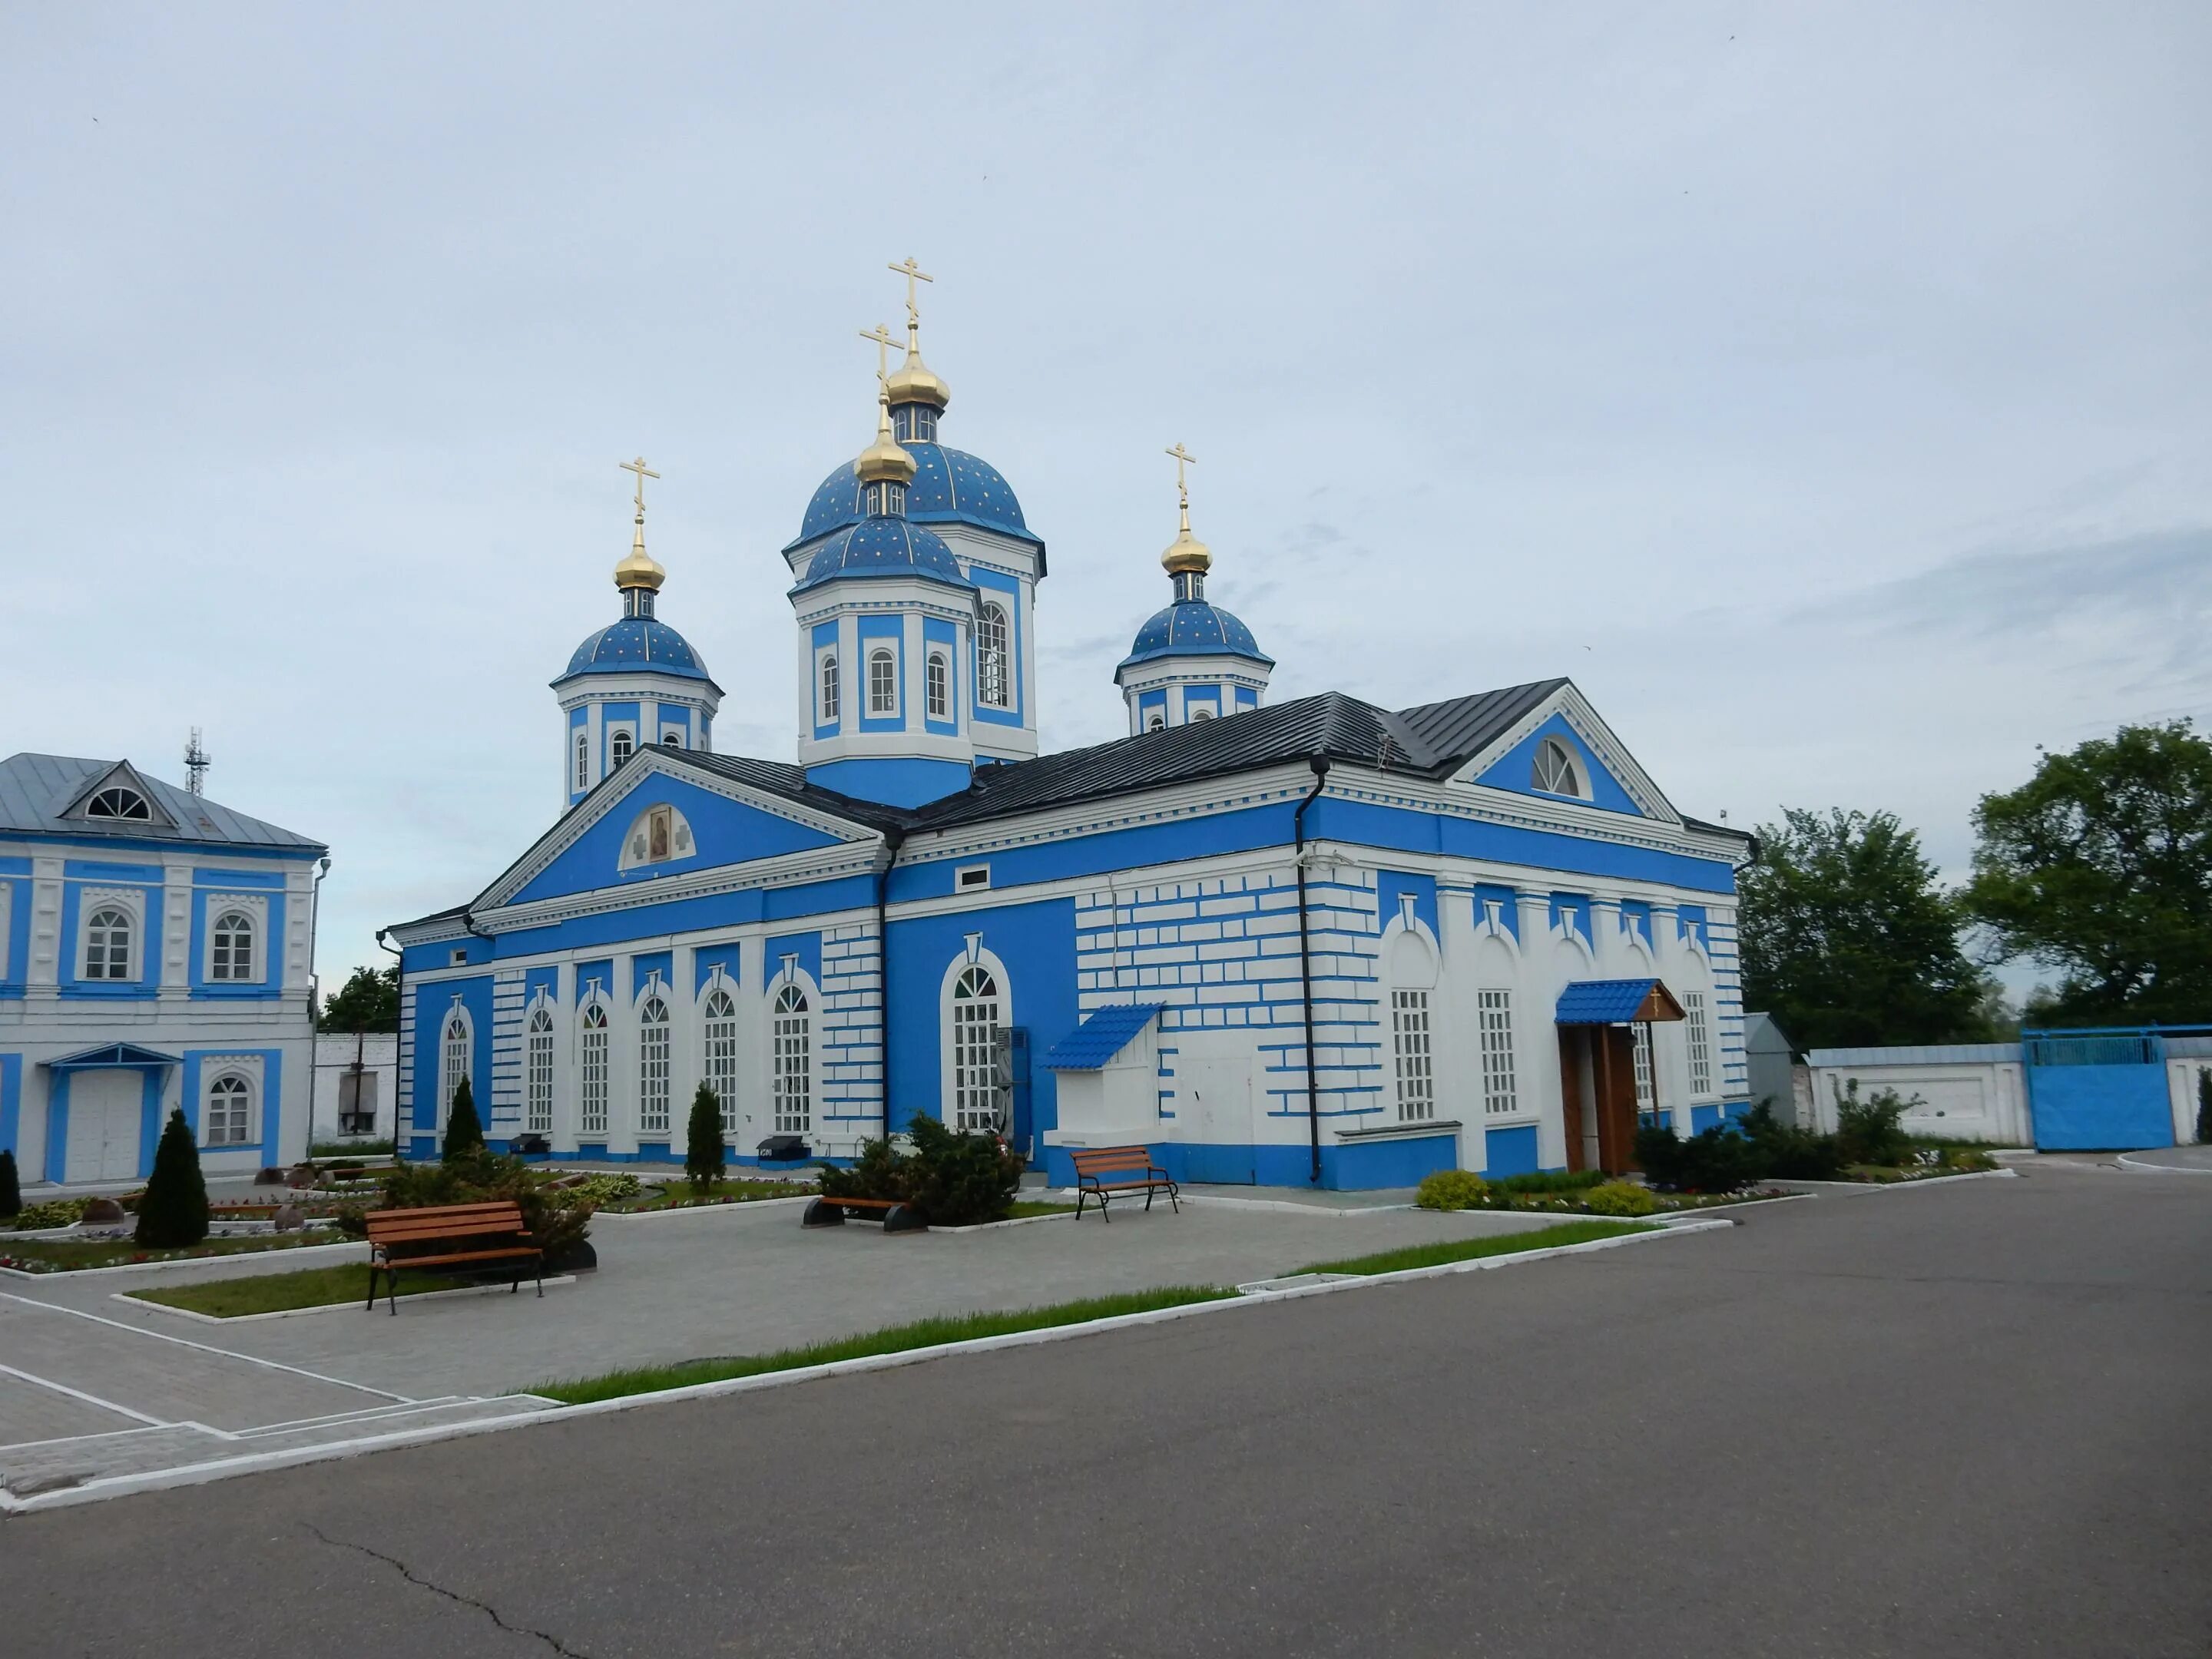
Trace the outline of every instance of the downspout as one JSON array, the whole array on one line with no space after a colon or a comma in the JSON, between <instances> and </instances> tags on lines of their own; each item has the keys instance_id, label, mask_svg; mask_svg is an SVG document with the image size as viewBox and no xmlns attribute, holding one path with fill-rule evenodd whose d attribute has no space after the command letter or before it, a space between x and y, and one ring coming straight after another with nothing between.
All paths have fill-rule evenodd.
<instances>
[{"instance_id":1,"label":"downspout","mask_svg":"<svg viewBox=\"0 0 2212 1659\"><path fill-rule=\"evenodd\" d=\"M307 1054L309 1071L307 1140L303 1147L303 1158L312 1162L312 1148L314 1141L317 1074L316 1051L319 1018L319 975L316 969L315 952L319 933L320 887L331 867L331 858L326 854L321 857L311 894L310 910L310 955L309 995L307 1006L309 1042Z\"/></svg>"},{"instance_id":2,"label":"downspout","mask_svg":"<svg viewBox=\"0 0 2212 1659\"><path fill-rule=\"evenodd\" d=\"M392 1141L395 1164L400 1161L401 1128L399 1119L399 1092L397 1083L403 1073L412 1081L413 1056L404 1052L398 1033L404 1018L404 950L385 944L388 929L380 928L374 935L376 945L394 956L396 970L395 1055L396 1060Z\"/></svg>"},{"instance_id":3,"label":"downspout","mask_svg":"<svg viewBox=\"0 0 2212 1659\"><path fill-rule=\"evenodd\" d=\"M892 826L884 830L884 855L876 874L875 905L878 944L878 995L882 1036L883 1137L887 1141L892 1133L891 1064L891 1007L889 972L890 941L887 921L887 878L902 848L906 831Z\"/></svg>"},{"instance_id":4,"label":"downspout","mask_svg":"<svg viewBox=\"0 0 2212 1659\"><path fill-rule=\"evenodd\" d=\"M1311 1162L1310 1181L1318 1187L1322 1175L1317 1093L1315 1029L1310 948L1304 818L1307 811L1324 789L1330 763L1325 757L1316 755L1309 758L1316 783L1294 811L1294 841L1306 1078Z\"/></svg>"}]
</instances>

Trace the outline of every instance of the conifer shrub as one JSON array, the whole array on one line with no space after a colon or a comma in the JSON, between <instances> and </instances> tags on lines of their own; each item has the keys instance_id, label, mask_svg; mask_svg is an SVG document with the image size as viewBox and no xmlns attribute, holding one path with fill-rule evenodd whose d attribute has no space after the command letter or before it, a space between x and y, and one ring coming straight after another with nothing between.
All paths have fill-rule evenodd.
<instances>
[{"instance_id":1,"label":"conifer shrub","mask_svg":"<svg viewBox=\"0 0 2212 1659\"><path fill-rule=\"evenodd\" d=\"M1754 1184L1768 1174L1767 1161L1757 1142L1730 1124L1712 1126L1685 1141L1667 1126L1639 1128L1635 1138L1636 1158L1649 1182L1657 1188L1705 1194L1724 1194Z\"/></svg>"},{"instance_id":2,"label":"conifer shrub","mask_svg":"<svg viewBox=\"0 0 2212 1659\"><path fill-rule=\"evenodd\" d=\"M481 1150L435 1164L401 1164L383 1173L380 1202L373 1206L343 1204L336 1212L340 1228L352 1237L365 1237L368 1209L422 1208L508 1200L516 1202L532 1241L545 1252L548 1267L588 1237L588 1223L597 1206L587 1192L550 1187L520 1157Z\"/></svg>"},{"instance_id":3,"label":"conifer shrub","mask_svg":"<svg viewBox=\"0 0 2212 1659\"><path fill-rule=\"evenodd\" d=\"M1832 1181L1842 1177L1844 1162L1834 1137L1784 1122L1776 1115L1770 1100L1764 1100L1737 1122L1736 1127L1759 1146L1766 1163L1763 1178L1809 1181Z\"/></svg>"},{"instance_id":4,"label":"conifer shrub","mask_svg":"<svg viewBox=\"0 0 2212 1659\"><path fill-rule=\"evenodd\" d=\"M21 1213L22 1206L17 1167L12 1149L0 1149L0 1220L11 1219Z\"/></svg>"},{"instance_id":5,"label":"conifer shrub","mask_svg":"<svg viewBox=\"0 0 2212 1659\"><path fill-rule=\"evenodd\" d=\"M465 1075L454 1091L441 1157L448 1163L485 1151L485 1144L481 1121L475 1107L471 1080Z\"/></svg>"},{"instance_id":6,"label":"conifer shrub","mask_svg":"<svg viewBox=\"0 0 2212 1659\"><path fill-rule=\"evenodd\" d=\"M926 1115L917 1115L904 1132L912 1152L902 1152L889 1139L866 1141L854 1164L843 1169L825 1162L819 1166L822 1192L827 1196L881 1199L909 1203L931 1225L960 1226L1006 1218L1026 1163L989 1131L963 1133Z\"/></svg>"},{"instance_id":7,"label":"conifer shrub","mask_svg":"<svg viewBox=\"0 0 2212 1659\"><path fill-rule=\"evenodd\" d=\"M702 1080L695 1093L687 1127L686 1176L695 1194L702 1196L710 1192L714 1182L721 1177L726 1164L726 1149L723 1135L720 1103L714 1090Z\"/></svg>"},{"instance_id":8,"label":"conifer shrub","mask_svg":"<svg viewBox=\"0 0 2212 1659\"><path fill-rule=\"evenodd\" d=\"M194 1138L181 1109L173 1109L158 1143L152 1173L138 1204L135 1240L140 1246L155 1249L184 1248L200 1243L209 1234L209 1203Z\"/></svg>"},{"instance_id":9,"label":"conifer shrub","mask_svg":"<svg viewBox=\"0 0 2212 1659\"><path fill-rule=\"evenodd\" d=\"M1455 1211L1481 1206L1490 1194L1490 1183L1475 1172L1457 1169L1437 1170L1423 1179L1417 1188L1415 1203L1420 1208L1438 1211Z\"/></svg>"},{"instance_id":10,"label":"conifer shrub","mask_svg":"<svg viewBox=\"0 0 2212 1659\"><path fill-rule=\"evenodd\" d=\"M2198 1100L2196 1126L2196 1139L2201 1143L2212 1143L2212 1068L2200 1068L2198 1074Z\"/></svg>"},{"instance_id":11,"label":"conifer shrub","mask_svg":"<svg viewBox=\"0 0 2212 1659\"><path fill-rule=\"evenodd\" d=\"M1660 1207L1660 1200L1646 1187L1624 1179L1602 1182L1587 1189L1583 1202L1592 1214L1612 1217L1639 1217L1651 1214Z\"/></svg>"},{"instance_id":12,"label":"conifer shrub","mask_svg":"<svg viewBox=\"0 0 2212 1659\"><path fill-rule=\"evenodd\" d=\"M875 1199L903 1201L913 1196L914 1159L898 1150L889 1139L864 1140L860 1154L849 1166L841 1167L824 1161L818 1165L819 1190L826 1196Z\"/></svg>"}]
</instances>

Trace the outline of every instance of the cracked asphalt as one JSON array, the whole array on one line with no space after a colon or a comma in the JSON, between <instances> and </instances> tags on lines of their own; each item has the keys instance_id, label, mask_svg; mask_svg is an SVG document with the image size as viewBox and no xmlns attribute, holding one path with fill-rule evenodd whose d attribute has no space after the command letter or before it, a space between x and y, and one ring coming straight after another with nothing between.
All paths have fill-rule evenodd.
<instances>
[{"instance_id":1,"label":"cracked asphalt","mask_svg":"<svg viewBox=\"0 0 2212 1659\"><path fill-rule=\"evenodd\" d=\"M2205 1656L2212 1632L2212 1183L2071 1164L2000 1181L1761 1208L1741 1228L1573 1259L1261 1307L1079 1340L566 1423L0 1522L0 1651L15 1659L89 1656L562 1656L1147 1654L1845 1655Z\"/></svg>"}]
</instances>

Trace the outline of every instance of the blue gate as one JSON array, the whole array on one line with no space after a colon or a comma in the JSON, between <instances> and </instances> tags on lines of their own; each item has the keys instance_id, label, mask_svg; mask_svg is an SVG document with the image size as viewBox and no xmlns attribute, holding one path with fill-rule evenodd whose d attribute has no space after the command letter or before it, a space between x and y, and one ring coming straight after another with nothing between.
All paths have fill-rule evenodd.
<instances>
[{"instance_id":1,"label":"blue gate","mask_svg":"<svg viewBox=\"0 0 2212 1659\"><path fill-rule=\"evenodd\" d=\"M2037 1147L2045 1150L2128 1150L2171 1146L2173 1139L2163 1038L2156 1031L2131 1029L2063 1032L2022 1031L2023 1061Z\"/></svg>"}]
</instances>

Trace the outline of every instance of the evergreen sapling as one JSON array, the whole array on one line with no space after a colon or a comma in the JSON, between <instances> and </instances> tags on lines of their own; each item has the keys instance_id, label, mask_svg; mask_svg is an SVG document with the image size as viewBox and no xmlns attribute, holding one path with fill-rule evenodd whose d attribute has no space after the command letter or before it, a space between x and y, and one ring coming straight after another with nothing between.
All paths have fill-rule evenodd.
<instances>
[{"instance_id":1,"label":"evergreen sapling","mask_svg":"<svg viewBox=\"0 0 2212 1659\"><path fill-rule=\"evenodd\" d=\"M712 1088L702 1080L696 1091L688 1122L685 1172L696 1195L705 1196L723 1174L726 1154L719 1097Z\"/></svg>"},{"instance_id":2,"label":"evergreen sapling","mask_svg":"<svg viewBox=\"0 0 2212 1659\"><path fill-rule=\"evenodd\" d=\"M2196 1139L2201 1143L2212 1143L2212 1068L2200 1068L2198 1075L2198 1106L2196 1127ZM4 1200L6 1188L0 1188L0 1200ZM12 1184L12 1167L9 1177ZM4 1209L0 1209L0 1213L5 1213Z\"/></svg>"},{"instance_id":3,"label":"evergreen sapling","mask_svg":"<svg viewBox=\"0 0 2212 1659\"><path fill-rule=\"evenodd\" d=\"M442 1160L450 1163L484 1151L485 1144L481 1121L474 1104L471 1079L464 1076L455 1091L441 1151Z\"/></svg>"},{"instance_id":4,"label":"evergreen sapling","mask_svg":"<svg viewBox=\"0 0 2212 1659\"><path fill-rule=\"evenodd\" d=\"M136 1243L152 1249L176 1249L197 1245L209 1232L209 1203L194 1138L181 1109L173 1109L159 1140L151 1176L138 1204Z\"/></svg>"},{"instance_id":5,"label":"evergreen sapling","mask_svg":"<svg viewBox=\"0 0 2212 1659\"><path fill-rule=\"evenodd\" d=\"M21 1212L21 1204L18 1171L12 1150L0 1148L0 1219L12 1218Z\"/></svg>"}]
</instances>

